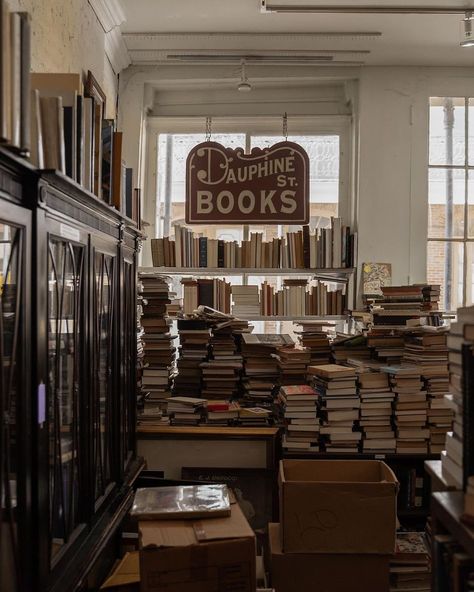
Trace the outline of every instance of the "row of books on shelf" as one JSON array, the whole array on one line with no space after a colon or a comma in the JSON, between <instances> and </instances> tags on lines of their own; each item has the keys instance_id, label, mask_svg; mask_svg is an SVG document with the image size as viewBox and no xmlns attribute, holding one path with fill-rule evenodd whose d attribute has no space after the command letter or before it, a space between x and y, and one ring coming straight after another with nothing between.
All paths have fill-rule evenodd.
<instances>
[{"instance_id":1,"label":"row of books on shelf","mask_svg":"<svg viewBox=\"0 0 474 592\"><path fill-rule=\"evenodd\" d=\"M351 232L349 226L342 225L341 218L331 218L331 227L312 230L306 224L298 232L287 232L284 237L265 241L262 233L251 233L249 240L235 241L208 238L179 225L175 225L175 238L165 237L151 240L152 259L154 267L201 268L268 268L285 269L292 268L311 269L350 268L354 266L354 254L356 250L356 234Z\"/></svg>"},{"instance_id":2,"label":"row of books on shelf","mask_svg":"<svg viewBox=\"0 0 474 592\"><path fill-rule=\"evenodd\" d=\"M300 317L312 315L343 315L346 308L346 297L342 289L331 290L324 282L290 279L284 280L282 289L277 289L265 281L260 285L232 285L224 280L218 279L197 279L183 278L181 282L183 286L183 312L190 315L200 306L207 306L228 314L232 314L238 317L249 318L260 316L289 316Z\"/></svg>"}]
</instances>

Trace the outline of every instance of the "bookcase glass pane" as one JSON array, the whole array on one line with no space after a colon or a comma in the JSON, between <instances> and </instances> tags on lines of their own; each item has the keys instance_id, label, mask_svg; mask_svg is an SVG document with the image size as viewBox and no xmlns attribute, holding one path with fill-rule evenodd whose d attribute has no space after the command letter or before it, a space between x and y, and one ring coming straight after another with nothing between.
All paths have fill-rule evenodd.
<instances>
[{"instance_id":1,"label":"bookcase glass pane","mask_svg":"<svg viewBox=\"0 0 474 592\"><path fill-rule=\"evenodd\" d=\"M48 273L48 351L49 381L48 406L50 477L50 515L51 559L68 542L75 529L79 524L79 507L81 491L80 451L79 438L81 420L79 395L82 379L80 364L81 354L81 327L84 308L83 265L84 252L82 247L75 246L65 241L51 240L49 246Z\"/></svg>"},{"instance_id":2,"label":"bookcase glass pane","mask_svg":"<svg viewBox=\"0 0 474 592\"><path fill-rule=\"evenodd\" d=\"M474 98L470 98L468 102L468 160L469 166L474 166Z\"/></svg>"},{"instance_id":3,"label":"bookcase glass pane","mask_svg":"<svg viewBox=\"0 0 474 592\"><path fill-rule=\"evenodd\" d=\"M428 204L429 208L428 217L428 238L463 238L464 234L464 219L465 215L464 211L465 197L465 171L457 169L435 169L431 168L429 171L429 195Z\"/></svg>"},{"instance_id":4,"label":"bookcase glass pane","mask_svg":"<svg viewBox=\"0 0 474 592\"><path fill-rule=\"evenodd\" d=\"M115 271L116 263L115 258L96 251L94 261L94 358L95 362L94 381L93 425L93 464L95 476L94 483L96 500L103 496L112 480L112 458L113 454L112 435L113 415L112 417L113 377L114 366L113 361L115 335L113 325L115 312L114 308L115 296Z\"/></svg>"},{"instance_id":5,"label":"bookcase glass pane","mask_svg":"<svg viewBox=\"0 0 474 592\"><path fill-rule=\"evenodd\" d=\"M430 102L429 133L429 165L465 165L465 100L463 97L459 98L445 97L431 97Z\"/></svg>"},{"instance_id":6,"label":"bookcase glass pane","mask_svg":"<svg viewBox=\"0 0 474 592\"><path fill-rule=\"evenodd\" d=\"M442 241L428 241L427 250L427 282L431 284L438 284L441 286L440 303L440 308L447 311L454 310L463 305L463 288L464 242Z\"/></svg>"},{"instance_id":7,"label":"bookcase glass pane","mask_svg":"<svg viewBox=\"0 0 474 592\"><path fill-rule=\"evenodd\" d=\"M18 468L16 423L18 387L20 382L19 373L21 369L19 355L22 350L20 327L20 305L22 298L20 266L22 230L0 222L0 351L1 355L0 376L0 507L0 590L7 592L20 591L20 573L18 567L19 554L17 520L20 509L17 503L17 472Z\"/></svg>"}]
</instances>

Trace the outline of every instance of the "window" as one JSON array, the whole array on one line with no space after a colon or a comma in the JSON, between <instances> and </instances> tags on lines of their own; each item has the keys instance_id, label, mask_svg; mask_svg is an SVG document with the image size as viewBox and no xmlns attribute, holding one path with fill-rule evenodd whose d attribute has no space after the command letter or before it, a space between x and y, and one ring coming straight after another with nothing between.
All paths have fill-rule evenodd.
<instances>
[{"instance_id":1,"label":"window","mask_svg":"<svg viewBox=\"0 0 474 592\"><path fill-rule=\"evenodd\" d=\"M474 98L435 97L430 99L429 167L428 176L428 221L427 276L428 282L441 285L441 304L447 311L473 303L474 288L472 271L474 266L474 210L470 210L474 202L473 184L474 174Z\"/></svg>"},{"instance_id":2,"label":"window","mask_svg":"<svg viewBox=\"0 0 474 592\"><path fill-rule=\"evenodd\" d=\"M342 117L332 121L327 117L325 122L307 117L304 122L289 119L290 134L287 140L296 142L304 147L310 157L310 224L312 228L329 226L331 217L341 215L348 224L349 199L348 192L349 183L347 178L350 160L349 149L349 118ZM205 140L203 119L189 119L184 122L163 119L156 126L157 168L156 186L157 190L155 236L174 236L174 225L185 225L185 171L187 155L193 146ZM241 146L248 151L255 147L266 147L283 140L281 118L255 118L251 120L223 120L219 118L212 121L213 132L210 140L235 148ZM263 225L237 225L192 225L191 229L196 233L201 233L211 238L241 241L254 232L262 233L265 241L295 229L286 225ZM225 278L233 284L259 284L265 280L279 289L282 282L280 277L259 275L246 277L238 276ZM182 293L178 278L173 286L179 297Z\"/></svg>"}]
</instances>

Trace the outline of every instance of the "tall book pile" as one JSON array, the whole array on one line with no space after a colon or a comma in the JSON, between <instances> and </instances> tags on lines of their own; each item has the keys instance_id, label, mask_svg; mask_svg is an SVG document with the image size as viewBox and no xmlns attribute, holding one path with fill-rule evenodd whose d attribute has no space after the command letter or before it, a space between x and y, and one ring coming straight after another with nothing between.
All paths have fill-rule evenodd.
<instances>
[{"instance_id":1,"label":"tall book pile","mask_svg":"<svg viewBox=\"0 0 474 592\"><path fill-rule=\"evenodd\" d=\"M5 0L1 0L0 5L0 43L1 47L0 56L0 142L17 153L27 155L31 149L30 126L30 94L31 26L29 13L23 12L10 12L10 4Z\"/></svg>"},{"instance_id":2,"label":"tall book pile","mask_svg":"<svg viewBox=\"0 0 474 592\"><path fill-rule=\"evenodd\" d=\"M244 370L242 378L243 390L243 398L242 405L255 406L255 405L269 409L273 409L273 403L276 389L279 379L279 373L277 360L274 355L279 347L286 344L292 345L293 341L289 335L281 334L262 334L244 333L242 337L241 350L244 361Z\"/></svg>"},{"instance_id":3,"label":"tall book pile","mask_svg":"<svg viewBox=\"0 0 474 592\"><path fill-rule=\"evenodd\" d=\"M216 400L224 399L228 400L238 398L240 387L241 374L243 366L243 360L242 356L238 351L238 347L233 332L232 321L221 323L217 322L211 328L211 332L209 354L208 360L201 363L203 383L202 396L209 400Z\"/></svg>"},{"instance_id":4,"label":"tall book pile","mask_svg":"<svg viewBox=\"0 0 474 592\"><path fill-rule=\"evenodd\" d=\"M448 483L458 489L463 489L464 482L463 463L468 460L464 458L463 444L466 436L465 430L467 415L464 408L465 400L465 395L472 398L472 390L470 390L469 381L472 373L471 350L474 343L474 307L458 308L456 322L451 324L447 340L449 363L450 394L445 396L445 400L452 410L454 414L453 430L446 435L446 451L441 455L443 476Z\"/></svg>"},{"instance_id":5,"label":"tall book pile","mask_svg":"<svg viewBox=\"0 0 474 592\"><path fill-rule=\"evenodd\" d=\"M289 385L306 384L306 376L307 368L311 363L311 351L305 348L293 345L286 345L277 348L277 352L273 355L277 360L279 372L279 381L280 385Z\"/></svg>"},{"instance_id":6,"label":"tall book pile","mask_svg":"<svg viewBox=\"0 0 474 592\"><path fill-rule=\"evenodd\" d=\"M396 453L403 453L424 454L428 453L428 448L430 433L427 423L427 411L428 407L427 394L421 379L421 373L417 366L385 366L380 369L388 374L391 388L395 394L394 411L394 421L396 432Z\"/></svg>"},{"instance_id":7,"label":"tall book pile","mask_svg":"<svg viewBox=\"0 0 474 592\"><path fill-rule=\"evenodd\" d=\"M428 396L428 426L430 433L429 449L430 453L441 453L445 448L446 433L451 432L453 419L453 412L443 397L449 393L448 355L447 340L447 328L440 332L433 333L424 331L422 327L419 332L412 334L407 334L405 338L405 352L403 358L404 363L416 365L421 371L424 387Z\"/></svg>"},{"instance_id":8,"label":"tall book pile","mask_svg":"<svg viewBox=\"0 0 474 592\"><path fill-rule=\"evenodd\" d=\"M325 364L330 361L331 351L331 341L335 334L335 326L333 322L323 321L307 321L301 320L296 323L297 327L294 331L298 338L299 343L302 347L310 352L310 365L316 365Z\"/></svg>"},{"instance_id":9,"label":"tall book pile","mask_svg":"<svg viewBox=\"0 0 474 592\"><path fill-rule=\"evenodd\" d=\"M143 313L143 294L142 296L143 285L139 280L137 284L137 324L136 328L137 334L137 362L136 371L137 381L137 406L138 414L140 414L144 407L145 391L144 393L142 380L143 376L143 371L145 363L144 359L145 353L143 336L144 338L144 332L141 320Z\"/></svg>"},{"instance_id":10,"label":"tall book pile","mask_svg":"<svg viewBox=\"0 0 474 592\"><path fill-rule=\"evenodd\" d=\"M392 421L392 405L395 396L389 385L388 377L386 373L363 368L357 372L357 380L358 394L360 398L360 426L362 433L362 451L369 453L392 453L396 451L396 441Z\"/></svg>"},{"instance_id":11,"label":"tall book pile","mask_svg":"<svg viewBox=\"0 0 474 592\"><path fill-rule=\"evenodd\" d=\"M295 385L282 385L279 392L278 401L281 406L283 418L285 425L285 433L283 439L283 449L290 451L319 451L319 434L320 428L317 407L318 395L314 389L308 385L300 384Z\"/></svg>"},{"instance_id":12,"label":"tall book pile","mask_svg":"<svg viewBox=\"0 0 474 592\"><path fill-rule=\"evenodd\" d=\"M200 306L206 306L220 311L227 314L230 313L231 284L223 280L217 278L213 279L196 279L184 278L180 281L183 287L183 310L184 314L191 314Z\"/></svg>"},{"instance_id":13,"label":"tall book pile","mask_svg":"<svg viewBox=\"0 0 474 592\"><path fill-rule=\"evenodd\" d=\"M171 322L166 315L166 306L170 301L171 294L169 290L168 282L166 277L141 275L140 280L142 287L142 294L143 314L141 318L141 324L143 328L144 353L142 379L142 388L145 393L145 413L148 406L161 406L170 397L175 368L176 347L174 345L175 336L171 336L170 329Z\"/></svg>"},{"instance_id":14,"label":"tall book pile","mask_svg":"<svg viewBox=\"0 0 474 592\"><path fill-rule=\"evenodd\" d=\"M260 316L260 302L259 289L257 285L233 285L231 289L233 305L232 306L232 314L238 317L247 318L245 317Z\"/></svg>"},{"instance_id":15,"label":"tall book pile","mask_svg":"<svg viewBox=\"0 0 474 592\"><path fill-rule=\"evenodd\" d=\"M328 365L308 366L308 373L312 379L312 385L319 396L319 413L321 420L320 434L327 452L357 452L362 435L358 429L360 402L356 386L356 372L354 368L333 364Z\"/></svg>"},{"instance_id":16,"label":"tall book pile","mask_svg":"<svg viewBox=\"0 0 474 592\"><path fill-rule=\"evenodd\" d=\"M199 319L178 319L177 324L179 339L179 356L177 362L177 374L174 380L173 396L188 396L196 398L201 396L202 386L202 373L201 364L208 359L210 336L210 330L205 320Z\"/></svg>"},{"instance_id":17,"label":"tall book pile","mask_svg":"<svg viewBox=\"0 0 474 592\"><path fill-rule=\"evenodd\" d=\"M271 241L264 241L262 233L252 233L250 239L241 242L212 239L193 232L185 227L175 226L175 240L168 237L151 240L152 259L154 267L165 267L256 268L275 268L280 269L296 268L307 269L350 268L354 266L355 243L357 239L356 234L350 232L350 227L342 225L341 218L331 218L331 228L318 229L311 231L308 225L304 225L300 231L287 233L283 238L275 238Z\"/></svg>"},{"instance_id":18,"label":"tall book pile","mask_svg":"<svg viewBox=\"0 0 474 592\"><path fill-rule=\"evenodd\" d=\"M306 279L283 279L283 288L279 291L266 282L262 283L260 296L261 308L260 314L266 316L291 316L342 315L346 308L346 299L343 289L330 290L322 281L310 285Z\"/></svg>"},{"instance_id":19,"label":"tall book pile","mask_svg":"<svg viewBox=\"0 0 474 592\"><path fill-rule=\"evenodd\" d=\"M424 532L398 532L396 542L396 551L390 560L390 592L402 591L419 592L431 592L431 563L429 551Z\"/></svg>"}]
</instances>

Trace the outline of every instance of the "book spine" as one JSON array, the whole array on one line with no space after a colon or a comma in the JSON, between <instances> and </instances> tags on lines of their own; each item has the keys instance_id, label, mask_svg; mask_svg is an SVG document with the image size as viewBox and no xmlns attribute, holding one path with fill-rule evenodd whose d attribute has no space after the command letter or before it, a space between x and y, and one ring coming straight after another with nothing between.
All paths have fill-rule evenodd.
<instances>
[{"instance_id":1,"label":"book spine","mask_svg":"<svg viewBox=\"0 0 474 592\"><path fill-rule=\"evenodd\" d=\"M199 267L207 267L207 238L205 237L199 237Z\"/></svg>"},{"instance_id":2,"label":"book spine","mask_svg":"<svg viewBox=\"0 0 474 592\"><path fill-rule=\"evenodd\" d=\"M224 241L219 239L217 245L218 243L218 259L217 263L218 263L217 267L222 268L226 267L225 266L224 245Z\"/></svg>"}]
</instances>

